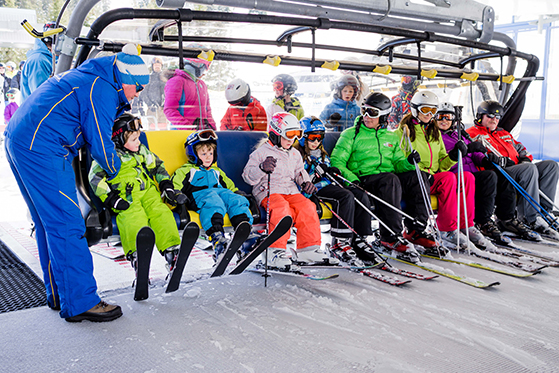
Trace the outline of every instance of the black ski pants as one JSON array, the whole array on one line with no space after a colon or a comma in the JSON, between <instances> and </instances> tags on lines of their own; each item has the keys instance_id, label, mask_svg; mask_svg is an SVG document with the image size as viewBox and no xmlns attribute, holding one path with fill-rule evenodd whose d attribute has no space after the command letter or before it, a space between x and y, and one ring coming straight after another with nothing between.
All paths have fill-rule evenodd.
<instances>
[{"instance_id":1,"label":"black ski pants","mask_svg":"<svg viewBox=\"0 0 559 373\"><path fill-rule=\"evenodd\" d=\"M511 183L499 172L491 170L473 172L475 179L475 223L482 225L489 221L494 212L499 219L504 220L508 220L514 218L515 214L516 198L516 191Z\"/></svg>"}]
</instances>

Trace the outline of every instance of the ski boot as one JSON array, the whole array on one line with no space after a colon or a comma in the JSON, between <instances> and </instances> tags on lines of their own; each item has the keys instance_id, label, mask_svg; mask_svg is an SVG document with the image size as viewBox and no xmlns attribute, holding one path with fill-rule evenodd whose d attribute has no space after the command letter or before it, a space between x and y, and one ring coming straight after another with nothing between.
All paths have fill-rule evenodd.
<instances>
[{"instance_id":1,"label":"ski boot","mask_svg":"<svg viewBox=\"0 0 559 373\"><path fill-rule=\"evenodd\" d=\"M213 257L215 263L218 263L225 253L228 242L228 241L225 237L223 232L219 231L216 232L211 234L210 238L210 242L212 242L214 252Z\"/></svg>"},{"instance_id":2,"label":"ski boot","mask_svg":"<svg viewBox=\"0 0 559 373\"><path fill-rule=\"evenodd\" d=\"M333 258L329 258L327 254L323 251L322 251L320 247L314 246L310 246L312 247L295 250L295 254L298 262L302 262L309 265L316 264L338 264L340 260Z\"/></svg>"},{"instance_id":3,"label":"ski boot","mask_svg":"<svg viewBox=\"0 0 559 373\"><path fill-rule=\"evenodd\" d=\"M493 220L490 220L485 223L477 226L479 230L484 236L488 237L496 242L497 244L507 246L511 244L512 240L501 232Z\"/></svg>"},{"instance_id":4,"label":"ski boot","mask_svg":"<svg viewBox=\"0 0 559 373\"><path fill-rule=\"evenodd\" d=\"M558 241L559 241L559 233L548 224L541 216L537 216L535 221L528 226L534 231L542 234L553 240Z\"/></svg>"},{"instance_id":5,"label":"ski boot","mask_svg":"<svg viewBox=\"0 0 559 373\"><path fill-rule=\"evenodd\" d=\"M363 262L365 266L376 266L384 263L384 260L380 257L378 253L373 250L370 246L376 247L377 249L382 250L379 246L379 242L369 244L360 238L356 238L353 243L352 246L358 258Z\"/></svg>"},{"instance_id":6,"label":"ski boot","mask_svg":"<svg viewBox=\"0 0 559 373\"><path fill-rule=\"evenodd\" d=\"M474 226L468 228L468 235L471 242L478 247L484 250L492 251L493 252L497 251L497 248ZM461 232L465 235L466 233L466 229L461 229Z\"/></svg>"},{"instance_id":7,"label":"ski boot","mask_svg":"<svg viewBox=\"0 0 559 373\"><path fill-rule=\"evenodd\" d=\"M279 270L287 271L291 269L293 266L291 259L289 259L286 253L285 249L273 248L269 247L267 251L267 264L268 268L275 268ZM261 259L262 265L266 264L266 252L264 252Z\"/></svg>"},{"instance_id":8,"label":"ski boot","mask_svg":"<svg viewBox=\"0 0 559 373\"><path fill-rule=\"evenodd\" d=\"M516 218L506 220L499 220L498 225L501 231L509 231L518 235L523 239L537 242L542 240L541 236L536 232L533 231L527 226Z\"/></svg>"},{"instance_id":9,"label":"ski boot","mask_svg":"<svg viewBox=\"0 0 559 373\"><path fill-rule=\"evenodd\" d=\"M351 266L356 267L365 267L365 264L357 256L354 250L349 244L348 240L334 239L334 243L329 249L332 256L342 262L346 263Z\"/></svg>"},{"instance_id":10,"label":"ski boot","mask_svg":"<svg viewBox=\"0 0 559 373\"><path fill-rule=\"evenodd\" d=\"M404 238L413 244L421 246L425 248L432 248L438 246L433 236L423 231L415 230L410 231L412 232L404 232Z\"/></svg>"},{"instance_id":11,"label":"ski boot","mask_svg":"<svg viewBox=\"0 0 559 373\"><path fill-rule=\"evenodd\" d=\"M133 269L137 272L137 255L136 251L132 252L128 252L130 253L126 254L126 258L130 263Z\"/></svg>"},{"instance_id":12,"label":"ski boot","mask_svg":"<svg viewBox=\"0 0 559 373\"><path fill-rule=\"evenodd\" d=\"M165 266L168 272L171 272L174 268L179 251L179 245L175 245L168 248L161 253L164 257L166 261L166 265Z\"/></svg>"},{"instance_id":13,"label":"ski boot","mask_svg":"<svg viewBox=\"0 0 559 373\"><path fill-rule=\"evenodd\" d=\"M468 242L466 235L461 232L457 232L455 229L451 231L441 231L441 236L443 243L447 243L448 247L454 248L458 250L461 249L465 250L470 249L476 249L472 242ZM457 246L459 241L460 247Z\"/></svg>"},{"instance_id":14,"label":"ski boot","mask_svg":"<svg viewBox=\"0 0 559 373\"><path fill-rule=\"evenodd\" d=\"M391 237L395 240L389 239L384 241L381 239L380 243L385 251L397 258L403 260L413 263L416 263L420 261L420 255L417 251L412 244L403 242L399 240L394 237Z\"/></svg>"}]
</instances>

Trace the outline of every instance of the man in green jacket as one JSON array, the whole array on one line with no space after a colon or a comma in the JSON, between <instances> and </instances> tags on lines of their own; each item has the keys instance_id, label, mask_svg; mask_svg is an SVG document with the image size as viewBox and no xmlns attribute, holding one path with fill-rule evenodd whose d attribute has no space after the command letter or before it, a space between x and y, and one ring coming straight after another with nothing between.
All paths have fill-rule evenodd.
<instances>
[{"instance_id":1,"label":"man in green jacket","mask_svg":"<svg viewBox=\"0 0 559 373\"><path fill-rule=\"evenodd\" d=\"M423 232L423 228L417 222L423 223L427 222L428 214L425 208L416 174L414 170L413 161L420 162L420 157L415 151L406 158L399 145L399 137L394 133L387 130L387 119L391 109L391 102L388 97L380 93L373 92L365 98L362 108L362 115L356 118L355 125L343 131L332 153L331 160L332 166L338 168L344 177L350 181L358 183L364 188L399 209L402 197L406 200L406 213L416 218L416 222L407 219L405 221L407 230L403 236L413 243L429 248L436 247L435 242L432 237ZM381 224L380 229L380 240L382 245L388 249L411 255L415 254L412 245L403 244L399 238L403 231L402 216L397 210L389 208L381 204L377 204L377 216L384 223L396 234L394 235Z\"/></svg>"}]
</instances>

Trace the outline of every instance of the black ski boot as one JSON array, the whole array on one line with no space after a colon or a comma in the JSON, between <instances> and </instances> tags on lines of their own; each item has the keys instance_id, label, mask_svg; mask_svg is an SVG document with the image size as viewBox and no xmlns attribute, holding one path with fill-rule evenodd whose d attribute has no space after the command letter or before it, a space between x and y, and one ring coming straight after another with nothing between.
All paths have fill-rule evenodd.
<instances>
[{"instance_id":1,"label":"black ski boot","mask_svg":"<svg viewBox=\"0 0 559 373\"><path fill-rule=\"evenodd\" d=\"M368 244L361 239L357 238L353 242L352 246L358 258L367 266L375 266L380 265L384 262L380 256L374 251L371 248ZM375 248L379 246L374 243L369 244Z\"/></svg>"},{"instance_id":2,"label":"black ski boot","mask_svg":"<svg viewBox=\"0 0 559 373\"><path fill-rule=\"evenodd\" d=\"M482 234L487 237L495 241L497 244L507 246L511 244L512 240L501 232L493 220L490 220L485 223L480 225L478 223L477 227Z\"/></svg>"}]
</instances>

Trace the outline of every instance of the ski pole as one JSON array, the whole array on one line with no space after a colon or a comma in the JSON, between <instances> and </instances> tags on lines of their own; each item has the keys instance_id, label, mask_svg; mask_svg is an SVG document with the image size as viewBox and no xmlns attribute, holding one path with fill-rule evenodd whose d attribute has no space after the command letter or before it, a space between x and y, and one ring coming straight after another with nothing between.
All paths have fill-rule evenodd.
<instances>
[{"instance_id":1,"label":"ski pole","mask_svg":"<svg viewBox=\"0 0 559 373\"><path fill-rule=\"evenodd\" d=\"M328 172L322 169L319 163L315 161L312 162L315 164L315 172L320 176L324 175L328 177L332 182L341 187L344 188L335 177L340 179L352 186L362 191L372 198L380 202L386 206L399 213L403 216L413 221L413 223L421 226L425 228L426 227L425 223L419 221L408 214L387 202L362 187L361 186L350 181L341 175L334 172L332 172L333 176Z\"/></svg>"},{"instance_id":2,"label":"ski pole","mask_svg":"<svg viewBox=\"0 0 559 373\"><path fill-rule=\"evenodd\" d=\"M271 183L271 173L267 173L267 194L266 215L266 235L269 235L270 231L269 232L270 216L270 197L271 193L270 189ZM265 268L264 272L265 282L265 287L267 287L267 279L269 276L267 270L268 272L268 247L266 247L265 252Z\"/></svg>"},{"instance_id":3,"label":"ski pole","mask_svg":"<svg viewBox=\"0 0 559 373\"><path fill-rule=\"evenodd\" d=\"M540 196L541 196L556 209L559 210L559 207L541 190L539 190L539 192Z\"/></svg>"},{"instance_id":4,"label":"ski pole","mask_svg":"<svg viewBox=\"0 0 559 373\"><path fill-rule=\"evenodd\" d=\"M500 166L492 161L493 164L501 173L517 190L542 217L550 227L557 231L557 226L559 223L556 218L550 215L550 213L541 206L522 186Z\"/></svg>"},{"instance_id":5,"label":"ski pole","mask_svg":"<svg viewBox=\"0 0 559 373\"><path fill-rule=\"evenodd\" d=\"M458 164L457 197L457 251L460 252L460 207L461 203L460 198L462 193L464 209L464 217L466 229L466 243L468 254L470 254L469 245L469 237L466 194L465 185L463 163L463 158L462 151L458 150ZM458 142L462 141L462 137L461 118L462 107L456 105L455 112L458 129L457 133L458 135Z\"/></svg>"},{"instance_id":6,"label":"ski pole","mask_svg":"<svg viewBox=\"0 0 559 373\"><path fill-rule=\"evenodd\" d=\"M333 210L328 204L315 194L312 195L314 195L322 205L326 206L329 211L343 224L350 230L374 252L378 258L380 258L381 262L387 265L389 265L389 264L386 259L382 257L366 239L358 233L357 233L353 227L352 227L336 213Z\"/></svg>"}]
</instances>

